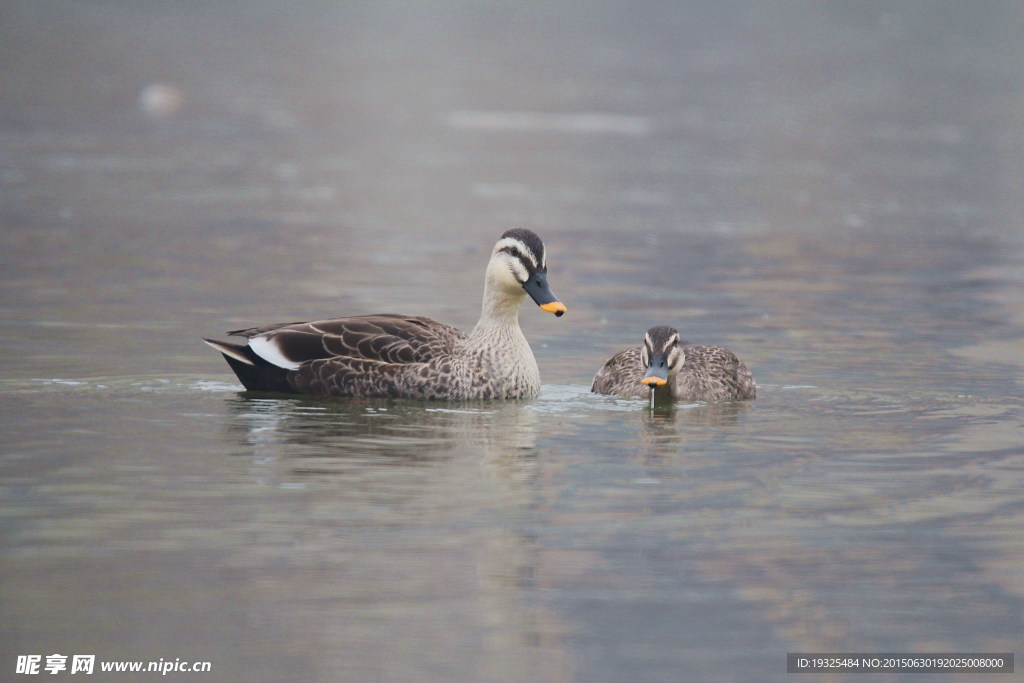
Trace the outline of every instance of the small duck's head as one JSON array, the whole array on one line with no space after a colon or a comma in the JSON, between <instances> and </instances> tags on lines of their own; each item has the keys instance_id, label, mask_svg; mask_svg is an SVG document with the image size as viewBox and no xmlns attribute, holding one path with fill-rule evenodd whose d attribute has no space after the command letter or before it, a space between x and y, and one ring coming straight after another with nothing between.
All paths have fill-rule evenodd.
<instances>
[{"instance_id":1,"label":"small duck's head","mask_svg":"<svg viewBox=\"0 0 1024 683\"><path fill-rule=\"evenodd\" d=\"M641 351L641 362L647 368L641 383L654 389L666 385L681 369L685 360L685 355L680 344L679 332L670 326L654 326L647 331Z\"/></svg>"},{"instance_id":2,"label":"small duck's head","mask_svg":"<svg viewBox=\"0 0 1024 683\"><path fill-rule=\"evenodd\" d=\"M566 312L566 308L553 293L547 281L547 270L544 244L538 235L527 229L511 229L504 233L494 247L488 269L488 282L510 293L521 295L524 289L541 309L560 317Z\"/></svg>"}]
</instances>

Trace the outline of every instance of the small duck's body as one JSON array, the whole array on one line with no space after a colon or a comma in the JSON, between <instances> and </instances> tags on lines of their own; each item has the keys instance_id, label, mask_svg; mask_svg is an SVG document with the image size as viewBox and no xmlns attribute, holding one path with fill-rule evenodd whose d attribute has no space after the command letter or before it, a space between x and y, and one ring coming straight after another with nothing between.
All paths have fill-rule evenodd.
<instances>
[{"instance_id":1,"label":"small duck's body","mask_svg":"<svg viewBox=\"0 0 1024 683\"><path fill-rule=\"evenodd\" d=\"M594 377L592 392L614 395L625 398L650 398L653 390L655 401L712 401L752 399L756 397L756 385L747 366L730 351L722 347L691 345L680 341L678 332L673 328L659 325L648 330L642 347L633 348L620 352L607 361Z\"/></svg>"},{"instance_id":2,"label":"small duck's body","mask_svg":"<svg viewBox=\"0 0 1024 683\"><path fill-rule=\"evenodd\" d=\"M540 374L531 349L518 324L518 309L528 293L542 309L560 316L566 311L548 286L544 243L532 230L508 230L495 245L487 268L481 317L471 334L425 317L388 314L343 317L313 322L280 324L228 332L248 339L247 345L204 339L222 354L247 389L331 396L413 398L439 400L509 399L537 397L540 387Z\"/></svg>"}]
</instances>

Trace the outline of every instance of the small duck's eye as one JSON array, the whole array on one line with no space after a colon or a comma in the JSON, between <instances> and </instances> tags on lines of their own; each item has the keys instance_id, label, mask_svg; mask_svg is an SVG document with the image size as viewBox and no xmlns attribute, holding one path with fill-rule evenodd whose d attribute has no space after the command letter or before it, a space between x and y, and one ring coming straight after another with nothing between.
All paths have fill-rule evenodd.
<instances>
[{"instance_id":1,"label":"small duck's eye","mask_svg":"<svg viewBox=\"0 0 1024 683\"><path fill-rule=\"evenodd\" d=\"M511 247L509 251L510 254L514 257L519 257L520 253L517 247Z\"/></svg>"}]
</instances>

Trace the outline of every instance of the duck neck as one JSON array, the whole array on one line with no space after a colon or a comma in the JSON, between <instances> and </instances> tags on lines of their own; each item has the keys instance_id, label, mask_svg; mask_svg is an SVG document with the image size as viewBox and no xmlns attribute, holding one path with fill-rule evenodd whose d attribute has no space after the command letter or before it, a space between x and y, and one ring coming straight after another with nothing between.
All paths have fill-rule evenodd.
<instances>
[{"instance_id":1,"label":"duck neck","mask_svg":"<svg viewBox=\"0 0 1024 683\"><path fill-rule=\"evenodd\" d=\"M521 335L518 320L518 315L521 304L525 296L525 291L512 293L499 291L495 287L486 286L485 288L480 319L470 335L471 340L475 341L516 331Z\"/></svg>"},{"instance_id":2,"label":"duck neck","mask_svg":"<svg viewBox=\"0 0 1024 683\"><path fill-rule=\"evenodd\" d=\"M486 288L480 320L466 341L464 349L475 365L474 371L478 376L487 378L495 396L503 396L511 398L535 397L540 389L540 374L534 355L519 325L518 318L519 309L525 294L504 288Z\"/></svg>"}]
</instances>

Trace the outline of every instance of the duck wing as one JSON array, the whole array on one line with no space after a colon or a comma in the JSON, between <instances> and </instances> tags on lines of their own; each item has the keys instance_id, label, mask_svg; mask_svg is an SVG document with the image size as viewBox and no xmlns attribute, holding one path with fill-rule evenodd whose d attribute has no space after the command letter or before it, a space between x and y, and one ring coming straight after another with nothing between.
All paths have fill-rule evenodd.
<instances>
[{"instance_id":1,"label":"duck wing","mask_svg":"<svg viewBox=\"0 0 1024 683\"><path fill-rule=\"evenodd\" d=\"M326 359L348 359L390 364L424 363L441 355L450 353L456 342L466 338L466 334L458 329L422 316L406 316L395 314L375 314L362 316L352 316L309 322L280 324L232 331L227 334L247 338L250 349L263 359L281 368L296 370L305 362Z\"/></svg>"},{"instance_id":2,"label":"duck wing","mask_svg":"<svg viewBox=\"0 0 1024 683\"><path fill-rule=\"evenodd\" d=\"M620 352L611 357L602 367L594 377L591 392L614 395L624 397L643 396L641 380L645 369L641 361L641 349L637 347L628 349Z\"/></svg>"},{"instance_id":3,"label":"duck wing","mask_svg":"<svg viewBox=\"0 0 1024 683\"><path fill-rule=\"evenodd\" d=\"M756 384L748 367L731 351L722 347L698 345L684 346L685 361L677 379L677 385L681 394L692 394L683 397L694 400L751 399L756 398Z\"/></svg>"}]
</instances>

